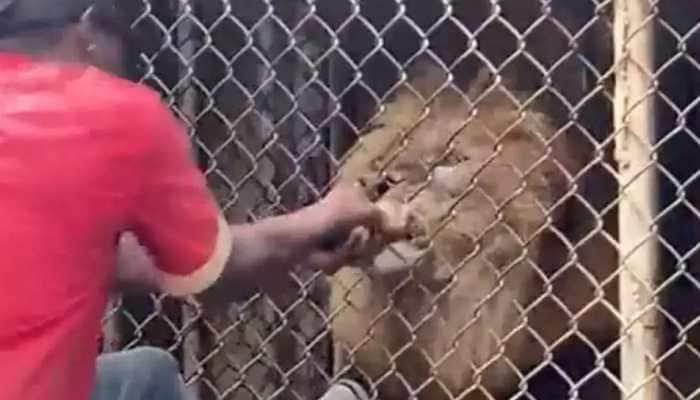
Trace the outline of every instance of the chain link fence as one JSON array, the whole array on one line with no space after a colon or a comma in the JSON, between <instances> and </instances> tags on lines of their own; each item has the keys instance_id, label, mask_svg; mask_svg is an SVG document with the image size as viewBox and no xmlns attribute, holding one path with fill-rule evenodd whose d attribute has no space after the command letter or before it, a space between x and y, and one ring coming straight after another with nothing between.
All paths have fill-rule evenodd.
<instances>
[{"instance_id":1,"label":"chain link fence","mask_svg":"<svg viewBox=\"0 0 700 400\"><path fill-rule=\"evenodd\" d=\"M688 0L338 0L154 1L120 2L141 46L138 57L129 61L135 78L159 91L188 129L209 182L231 222L247 222L299 208L318 199L336 179L373 181L382 198L407 201L422 225L411 241L397 243L361 268L347 267L330 278L302 269L290 275L288 291L254 294L223 308L209 303L206 296L181 302L158 294L116 298L105 317L104 352L148 344L166 348L179 358L189 387L202 399L315 399L339 376L360 377L380 399L696 398L699 386L695 372L700 365L698 247L700 232L697 183L700 76L700 9Z\"/></svg>"}]
</instances>

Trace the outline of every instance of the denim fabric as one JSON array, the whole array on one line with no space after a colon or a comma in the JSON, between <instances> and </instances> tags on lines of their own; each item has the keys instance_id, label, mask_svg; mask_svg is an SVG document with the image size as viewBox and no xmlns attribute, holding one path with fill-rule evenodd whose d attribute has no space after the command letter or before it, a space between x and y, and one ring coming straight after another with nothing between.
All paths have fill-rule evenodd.
<instances>
[{"instance_id":1,"label":"denim fabric","mask_svg":"<svg viewBox=\"0 0 700 400\"><path fill-rule=\"evenodd\" d=\"M160 349L149 347L143 347L137 349L105 354L98 357L97 363L96 387L90 400L195 400L187 391L179 371L177 361L168 353ZM320 400L369 400L368 394L360 384L351 380L344 379L330 387Z\"/></svg>"},{"instance_id":2,"label":"denim fabric","mask_svg":"<svg viewBox=\"0 0 700 400\"><path fill-rule=\"evenodd\" d=\"M160 349L149 347L143 347L132 350L105 354L98 357L96 368L96 380L95 387L91 400L196 400L187 392L182 378L180 374L177 361L168 353Z\"/></svg>"}]
</instances>

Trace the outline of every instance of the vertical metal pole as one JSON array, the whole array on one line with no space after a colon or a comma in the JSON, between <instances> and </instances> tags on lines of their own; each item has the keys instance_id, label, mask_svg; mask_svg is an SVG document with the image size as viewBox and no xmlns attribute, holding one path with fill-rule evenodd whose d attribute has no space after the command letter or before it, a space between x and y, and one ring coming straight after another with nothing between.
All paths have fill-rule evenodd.
<instances>
[{"instance_id":1,"label":"vertical metal pole","mask_svg":"<svg viewBox=\"0 0 700 400\"><path fill-rule=\"evenodd\" d=\"M655 134L654 67L654 22L650 17L654 10L649 0L614 0L614 29L616 73L614 113L616 138L615 145L615 157L618 164L620 192L619 216L620 274L619 300L622 319L621 372L624 399L643 400L655 400L659 398L659 367L657 362L660 346L660 321L655 306L656 297L653 292L657 282L658 256L654 219L657 209L657 183L655 163L656 157L652 147L655 143Z\"/></svg>"},{"instance_id":2,"label":"vertical metal pole","mask_svg":"<svg viewBox=\"0 0 700 400\"><path fill-rule=\"evenodd\" d=\"M184 80L182 84L184 89L178 103L183 113L192 124L196 115L198 106L198 96L197 91L191 87L191 78L194 74L195 69L193 57L198 44L195 37L191 19L187 17L179 26L177 30L177 44L184 59L191 62L182 66L181 74ZM197 363L200 347L200 335L196 329L192 329L184 336L182 355L183 372L186 380L197 373ZM195 16L194 5L188 0L179 0L179 5L177 13L178 18L184 14ZM196 315L188 305L183 304L181 326L190 326ZM189 386L191 394L194 398L200 398L199 385L193 384ZM194 125L189 129L197 129Z\"/></svg>"},{"instance_id":3,"label":"vertical metal pole","mask_svg":"<svg viewBox=\"0 0 700 400\"><path fill-rule=\"evenodd\" d=\"M107 319L103 324L103 335L102 352L107 353L119 350L121 346L121 333L119 327L119 319L120 315L118 309L121 305L120 296L116 295L109 300L109 301L105 311L105 316Z\"/></svg>"}]
</instances>

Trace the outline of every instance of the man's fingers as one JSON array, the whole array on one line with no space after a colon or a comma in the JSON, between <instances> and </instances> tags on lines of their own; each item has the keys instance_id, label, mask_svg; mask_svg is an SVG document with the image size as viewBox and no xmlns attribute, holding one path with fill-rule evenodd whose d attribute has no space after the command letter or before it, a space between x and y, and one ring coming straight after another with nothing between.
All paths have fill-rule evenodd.
<instances>
[{"instance_id":1,"label":"man's fingers","mask_svg":"<svg viewBox=\"0 0 700 400\"><path fill-rule=\"evenodd\" d=\"M362 226L382 236L389 241L406 238L412 235L414 230L419 226L415 216L407 206L397 201L389 200L381 200L376 203L367 203L366 208L358 210L350 224L356 226Z\"/></svg>"},{"instance_id":2,"label":"man's fingers","mask_svg":"<svg viewBox=\"0 0 700 400\"><path fill-rule=\"evenodd\" d=\"M371 230L381 230L383 222L385 218L384 211L379 207L375 204L369 203L366 210L362 214L360 223L357 225L367 228Z\"/></svg>"},{"instance_id":3,"label":"man's fingers","mask_svg":"<svg viewBox=\"0 0 700 400\"><path fill-rule=\"evenodd\" d=\"M365 252L368 244L371 238L371 234L370 231L363 227L359 227L352 231L348 240L341 251L343 254L347 254L349 257L353 257L361 255Z\"/></svg>"},{"instance_id":4,"label":"man's fingers","mask_svg":"<svg viewBox=\"0 0 700 400\"><path fill-rule=\"evenodd\" d=\"M389 199L382 199L374 203L368 197L365 189L359 181L352 184L346 182L337 187L329 197L329 201L333 202L338 225L344 230L348 231L360 226L364 227L390 241L407 238L413 234L416 227L421 224L416 224L415 217L406 205L398 201Z\"/></svg>"},{"instance_id":5,"label":"man's fingers","mask_svg":"<svg viewBox=\"0 0 700 400\"><path fill-rule=\"evenodd\" d=\"M311 254L309 261L312 267L323 270L326 273L331 274L335 272L340 268L349 263L355 258L362 256L366 250L371 237L370 233L366 228L358 227L349 234L347 240L340 246L331 251L318 251Z\"/></svg>"},{"instance_id":6,"label":"man's fingers","mask_svg":"<svg viewBox=\"0 0 700 400\"><path fill-rule=\"evenodd\" d=\"M382 219L380 227L380 231L383 236L389 240L401 239L409 237L411 234L411 228L415 225L414 222L415 217L408 207L398 202L386 200L377 203L378 208L382 211Z\"/></svg>"}]
</instances>

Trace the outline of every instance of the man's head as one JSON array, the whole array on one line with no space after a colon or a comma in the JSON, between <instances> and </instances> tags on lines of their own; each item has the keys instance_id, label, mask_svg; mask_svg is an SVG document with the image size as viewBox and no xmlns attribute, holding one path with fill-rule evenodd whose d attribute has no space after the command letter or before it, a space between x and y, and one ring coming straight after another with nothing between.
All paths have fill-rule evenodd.
<instances>
[{"instance_id":1,"label":"man's head","mask_svg":"<svg viewBox=\"0 0 700 400\"><path fill-rule=\"evenodd\" d=\"M0 52L11 52L27 54L36 57L62 61L86 63L119 75L125 75L125 62L129 45L129 30L122 17L116 0L0 0Z\"/></svg>"}]
</instances>

